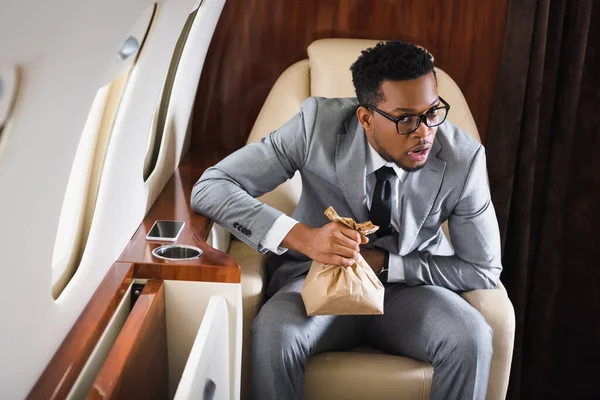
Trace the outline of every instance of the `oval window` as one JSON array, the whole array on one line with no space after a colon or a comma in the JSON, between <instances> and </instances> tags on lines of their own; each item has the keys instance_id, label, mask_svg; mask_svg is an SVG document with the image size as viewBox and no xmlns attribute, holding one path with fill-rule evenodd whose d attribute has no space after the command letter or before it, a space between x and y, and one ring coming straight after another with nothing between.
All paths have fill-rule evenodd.
<instances>
[{"instance_id":1,"label":"oval window","mask_svg":"<svg viewBox=\"0 0 600 400\"><path fill-rule=\"evenodd\" d=\"M85 250L95 209L99 185L114 123L118 114L122 96L127 86L131 72L135 65L152 22L156 8L155 2L140 15L118 49L115 59L110 61L106 80L107 84L98 90L91 107L76 152L63 201L52 261L52 295L56 300L76 271Z\"/></svg>"}]
</instances>

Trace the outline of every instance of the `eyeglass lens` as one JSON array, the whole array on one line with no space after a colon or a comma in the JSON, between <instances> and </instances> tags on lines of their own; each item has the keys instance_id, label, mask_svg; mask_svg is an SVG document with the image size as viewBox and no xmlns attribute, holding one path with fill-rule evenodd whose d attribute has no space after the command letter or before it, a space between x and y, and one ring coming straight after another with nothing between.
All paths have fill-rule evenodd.
<instances>
[{"instance_id":1,"label":"eyeglass lens","mask_svg":"<svg viewBox=\"0 0 600 400\"><path fill-rule=\"evenodd\" d=\"M437 108L439 109L434 109L427 113L426 118L426 125L430 127L434 127L443 123L446 117L447 111L445 108ZM402 118L398 121L397 125L399 133L408 133L413 131L417 129L419 122L419 116L412 116L408 117Z\"/></svg>"}]
</instances>

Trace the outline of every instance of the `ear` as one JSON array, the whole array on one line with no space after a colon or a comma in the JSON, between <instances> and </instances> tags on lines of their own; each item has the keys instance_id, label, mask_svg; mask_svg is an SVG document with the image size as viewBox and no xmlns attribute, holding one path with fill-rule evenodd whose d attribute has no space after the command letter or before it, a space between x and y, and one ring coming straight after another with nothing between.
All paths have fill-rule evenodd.
<instances>
[{"instance_id":1,"label":"ear","mask_svg":"<svg viewBox=\"0 0 600 400\"><path fill-rule=\"evenodd\" d=\"M358 120L361 124L365 130L366 132L370 132L373 128L373 116L371 112L366 108L363 106L359 106L356 111L356 113Z\"/></svg>"}]
</instances>

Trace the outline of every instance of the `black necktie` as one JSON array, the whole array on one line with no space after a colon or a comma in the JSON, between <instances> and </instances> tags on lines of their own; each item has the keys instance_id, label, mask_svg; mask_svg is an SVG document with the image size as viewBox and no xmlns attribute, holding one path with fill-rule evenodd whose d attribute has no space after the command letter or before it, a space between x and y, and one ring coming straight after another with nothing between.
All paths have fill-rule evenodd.
<instances>
[{"instance_id":1,"label":"black necktie","mask_svg":"<svg viewBox=\"0 0 600 400\"><path fill-rule=\"evenodd\" d=\"M383 166L375 172L377 180L371 203L370 215L370 219L372 223L380 227L376 233L377 237L381 237L391 234L392 230L391 220L392 200L392 189L390 181L395 175L393 168Z\"/></svg>"}]
</instances>

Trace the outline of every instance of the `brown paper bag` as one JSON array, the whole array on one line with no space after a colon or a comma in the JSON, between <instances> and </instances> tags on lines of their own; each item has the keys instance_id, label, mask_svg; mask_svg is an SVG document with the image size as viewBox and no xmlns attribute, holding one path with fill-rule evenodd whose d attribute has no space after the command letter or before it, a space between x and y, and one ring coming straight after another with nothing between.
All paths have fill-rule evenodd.
<instances>
[{"instance_id":1,"label":"brown paper bag","mask_svg":"<svg viewBox=\"0 0 600 400\"><path fill-rule=\"evenodd\" d=\"M307 311L307 315L346 315L383 314L384 288L381 282L363 257L359 255L358 261L350 267L313 262L304 283L301 294ZM362 235L368 235L379 229L369 221L360 224L349 218L341 217L330 207L324 212L332 222L339 222L357 231Z\"/></svg>"}]
</instances>

